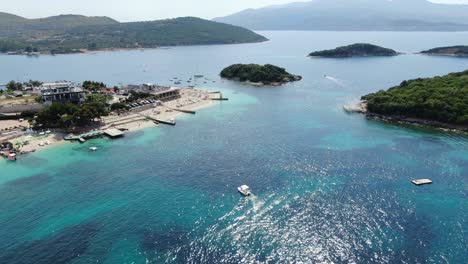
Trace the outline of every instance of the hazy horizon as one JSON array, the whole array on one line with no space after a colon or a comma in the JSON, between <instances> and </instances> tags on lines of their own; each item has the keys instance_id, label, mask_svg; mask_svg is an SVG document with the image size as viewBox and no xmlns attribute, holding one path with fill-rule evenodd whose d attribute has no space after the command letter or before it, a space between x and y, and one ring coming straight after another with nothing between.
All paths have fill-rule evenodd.
<instances>
[{"instance_id":1,"label":"hazy horizon","mask_svg":"<svg viewBox=\"0 0 468 264\"><path fill-rule=\"evenodd\" d=\"M194 16L207 19L211 19L215 17L229 15L250 8L259 8L271 5L284 4L296 2L302 2L291 0L239 0L235 2L231 1L201 0L197 1L179 0L168 1L158 0L137 0L130 2L127 0L101 0L97 4L95 0L72 0L68 1L54 0L45 0L41 1L31 0L18 0L13 2L4 3L0 12L10 13L28 18L40 18L63 14L74 14L90 16L107 16L122 22L135 21L155 20L169 18L185 16ZM468 0L432 0L430 2L450 4L468 4Z\"/></svg>"}]
</instances>

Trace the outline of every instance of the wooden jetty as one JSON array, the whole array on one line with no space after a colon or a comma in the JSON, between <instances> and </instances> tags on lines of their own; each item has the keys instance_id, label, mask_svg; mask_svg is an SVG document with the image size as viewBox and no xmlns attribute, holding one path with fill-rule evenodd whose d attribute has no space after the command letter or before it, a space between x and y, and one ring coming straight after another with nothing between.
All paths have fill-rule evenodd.
<instances>
[{"instance_id":1,"label":"wooden jetty","mask_svg":"<svg viewBox=\"0 0 468 264\"><path fill-rule=\"evenodd\" d=\"M422 185L431 184L433 183L433 181L429 179L418 179L410 181L414 184L418 186Z\"/></svg>"}]
</instances>

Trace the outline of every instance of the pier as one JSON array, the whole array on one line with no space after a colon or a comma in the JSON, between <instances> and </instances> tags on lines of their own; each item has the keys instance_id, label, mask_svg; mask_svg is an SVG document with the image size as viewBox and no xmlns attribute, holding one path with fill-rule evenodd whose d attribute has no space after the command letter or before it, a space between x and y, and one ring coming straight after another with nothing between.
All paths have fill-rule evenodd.
<instances>
[{"instance_id":1,"label":"pier","mask_svg":"<svg viewBox=\"0 0 468 264\"><path fill-rule=\"evenodd\" d=\"M212 92L214 93L210 93L210 94L210 100L217 101L228 101L229 99L222 96L224 95L220 92ZM211 96L212 95L219 95L217 96Z\"/></svg>"},{"instance_id":2,"label":"pier","mask_svg":"<svg viewBox=\"0 0 468 264\"><path fill-rule=\"evenodd\" d=\"M169 120L165 120L154 118L153 117L141 114L139 114L139 115L144 117L150 120L151 120L157 124L162 124L174 126L176 125L176 123L174 119Z\"/></svg>"},{"instance_id":3,"label":"pier","mask_svg":"<svg viewBox=\"0 0 468 264\"><path fill-rule=\"evenodd\" d=\"M91 132L78 135L74 135L66 136L63 138L66 140L77 140L82 141L91 138L95 138L103 135L105 133L101 130L96 130L98 131L93 131Z\"/></svg>"},{"instance_id":4,"label":"pier","mask_svg":"<svg viewBox=\"0 0 468 264\"><path fill-rule=\"evenodd\" d=\"M176 124L175 120L165 120L157 119L153 119L153 121L157 124L163 124L173 126L177 125Z\"/></svg>"},{"instance_id":5,"label":"pier","mask_svg":"<svg viewBox=\"0 0 468 264\"><path fill-rule=\"evenodd\" d=\"M109 128L103 131L105 135L106 135L111 138L115 138L122 137L124 134L124 132L115 128Z\"/></svg>"},{"instance_id":6,"label":"pier","mask_svg":"<svg viewBox=\"0 0 468 264\"><path fill-rule=\"evenodd\" d=\"M181 109L176 109L170 108L171 110L180 112L190 114L196 114L196 111Z\"/></svg>"},{"instance_id":7,"label":"pier","mask_svg":"<svg viewBox=\"0 0 468 264\"><path fill-rule=\"evenodd\" d=\"M115 138L120 137L124 135L124 132L114 128L109 128L105 130L98 130L78 135L73 135L65 136L64 139L70 141L75 140L79 141L83 144L87 139L96 138L105 135L111 138Z\"/></svg>"}]
</instances>

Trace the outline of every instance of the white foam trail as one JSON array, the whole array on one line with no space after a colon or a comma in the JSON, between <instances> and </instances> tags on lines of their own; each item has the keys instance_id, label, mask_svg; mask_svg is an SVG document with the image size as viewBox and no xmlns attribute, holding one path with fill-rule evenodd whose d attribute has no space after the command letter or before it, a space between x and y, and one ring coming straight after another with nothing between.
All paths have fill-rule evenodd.
<instances>
[{"instance_id":1,"label":"white foam trail","mask_svg":"<svg viewBox=\"0 0 468 264\"><path fill-rule=\"evenodd\" d=\"M337 78L331 76L325 75L325 78L343 87L347 86L342 82L342 81Z\"/></svg>"}]
</instances>

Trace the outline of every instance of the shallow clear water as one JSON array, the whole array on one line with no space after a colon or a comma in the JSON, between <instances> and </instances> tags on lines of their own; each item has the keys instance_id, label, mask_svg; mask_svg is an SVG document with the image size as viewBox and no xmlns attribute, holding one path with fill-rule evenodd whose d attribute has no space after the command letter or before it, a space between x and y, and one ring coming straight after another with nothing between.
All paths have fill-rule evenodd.
<instances>
[{"instance_id":1,"label":"shallow clear water","mask_svg":"<svg viewBox=\"0 0 468 264\"><path fill-rule=\"evenodd\" d=\"M363 116L343 113L342 106L358 99L363 94L396 85L405 79L437 75L468 69L468 59L437 57L408 54L392 58L336 59L310 59L305 56L311 51L356 42L370 42L410 53L437 46L468 43L468 33L260 32L272 40L265 43L241 45L186 47L156 50L115 52L80 55L45 56L36 58L0 56L0 84L12 79L69 80L100 80L110 84L151 82L167 84L172 77L187 78L194 74L203 74L215 82L200 85L211 89L222 90L231 100L201 111L194 116L181 116L176 127L155 127L128 134L120 140L99 139L82 144L67 144L22 157L15 163L0 161L0 263L248 263L252 262L363 263L467 263L467 221L468 137L415 126L398 126L367 120ZM235 62L274 63L303 76L304 81L276 88L255 88L221 80L216 76L222 68ZM251 186L255 195L250 198L239 197L235 187L245 183ZM409 182L414 178L431 178L435 184L416 188ZM88 152L91 145L100 147L98 152Z\"/></svg>"}]
</instances>

